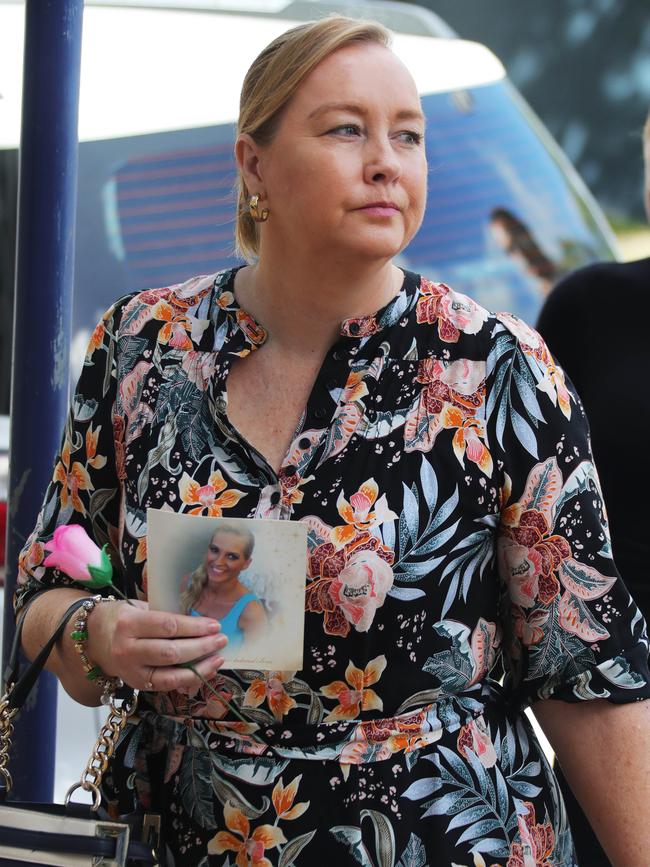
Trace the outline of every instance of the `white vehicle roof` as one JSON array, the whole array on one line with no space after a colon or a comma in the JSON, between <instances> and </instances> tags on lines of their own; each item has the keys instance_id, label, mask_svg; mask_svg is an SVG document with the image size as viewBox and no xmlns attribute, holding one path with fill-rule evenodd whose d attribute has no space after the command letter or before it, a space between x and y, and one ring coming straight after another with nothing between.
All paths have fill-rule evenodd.
<instances>
[{"instance_id":1,"label":"white vehicle roof","mask_svg":"<svg viewBox=\"0 0 650 867\"><path fill-rule=\"evenodd\" d=\"M237 119L240 84L252 60L273 38L299 21L250 13L253 4L261 4L267 11L286 6L284 0L240 0L239 14L191 9L143 8L118 2L87 4L84 11L79 128L80 141L103 139L228 123ZM500 80L506 75L501 63L484 45L453 38L443 38L394 32L393 49L412 72L421 95L467 89ZM0 0L0 148L17 147L20 136L21 91L24 17L24 4ZM390 11L396 22L400 3L372 4L367 2L361 7L369 17L374 8ZM326 8L318 3L302 4L301 19L306 8L316 18ZM213 10L218 4L212 0L198 0L190 5ZM438 31L444 30L444 24L437 19ZM420 19L427 10L417 9ZM412 20L405 29L414 29Z\"/></svg>"}]
</instances>

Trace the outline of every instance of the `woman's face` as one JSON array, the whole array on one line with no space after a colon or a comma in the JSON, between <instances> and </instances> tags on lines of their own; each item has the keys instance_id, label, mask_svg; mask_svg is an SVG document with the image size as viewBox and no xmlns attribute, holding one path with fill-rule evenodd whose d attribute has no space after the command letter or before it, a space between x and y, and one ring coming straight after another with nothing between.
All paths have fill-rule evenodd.
<instances>
[{"instance_id":1,"label":"woman's face","mask_svg":"<svg viewBox=\"0 0 650 867\"><path fill-rule=\"evenodd\" d=\"M205 564L209 582L213 584L220 584L238 578L239 574L251 564L251 558L245 555L246 540L238 535L224 531L218 531L213 536L206 555Z\"/></svg>"},{"instance_id":2,"label":"woman's face","mask_svg":"<svg viewBox=\"0 0 650 867\"><path fill-rule=\"evenodd\" d=\"M424 146L424 120L416 87L410 73L391 51L377 44L350 45L332 54L312 71L285 109L273 142L263 146L249 145L249 160L240 160L249 173L243 172L250 191L262 191L271 215L262 232L262 256L267 242L270 248L280 248L389 260L406 246L419 227L425 207L427 168ZM238 155L245 153L238 144Z\"/></svg>"}]
</instances>

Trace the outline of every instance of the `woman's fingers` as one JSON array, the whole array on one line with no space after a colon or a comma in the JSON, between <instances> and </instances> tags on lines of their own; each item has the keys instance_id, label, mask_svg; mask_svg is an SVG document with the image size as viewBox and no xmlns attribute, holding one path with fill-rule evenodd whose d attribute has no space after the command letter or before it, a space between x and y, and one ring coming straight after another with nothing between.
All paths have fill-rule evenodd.
<instances>
[{"instance_id":1,"label":"woman's fingers","mask_svg":"<svg viewBox=\"0 0 650 867\"><path fill-rule=\"evenodd\" d=\"M201 678L208 680L213 677L223 664L223 658L218 655L214 655L191 664L194 671L187 667L187 663L174 666L147 667L138 682L130 685L140 688L159 692L178 691L182 692L195 691L201 682Z\"/></svg>"},{"instance_id":2,"label":"woman's fingers","mask_svg":"<svg viewBox=\"0 0 650 867\"><path fill-rule=\"evenodd\" d=\"M174 639L162 639L154 638L137 640L133 651L140 664L148 666L171 666L185 663L218 653L227 643L227 638L220 634L216 634L194 638Z\"/></svg>"},{"instance_id":3,"label":"woman's fingers","mask_svg":"<svg viewBox=\"0 0 650 867\"><path fill-rule=\"evenodd\" d=\"M150 610L145 606L134 606L121 602L97 605L89 617L87 656L107 675L118 676L135 688L160 691L179 689L196 689L198 682L196 675L182 665L198 659L203 660L195 666L204 677L213 675L222 663L219 653L227 642L226 637L220 634L220 624L211 618L189 616Z\"/></svg>"},{"instance_id":4,"label":"woman's fingers","mask_svg":"<svg viewBox=\"0 0 650 867\"><path fill-rule=\"evenodd\" d=\"M117 626L136 638L187 638L218 633L221 627L217 620L205 617L193 617L186 615L157 611L139 607L122 605L118 620Z\"/></svg>"}]
</instances>

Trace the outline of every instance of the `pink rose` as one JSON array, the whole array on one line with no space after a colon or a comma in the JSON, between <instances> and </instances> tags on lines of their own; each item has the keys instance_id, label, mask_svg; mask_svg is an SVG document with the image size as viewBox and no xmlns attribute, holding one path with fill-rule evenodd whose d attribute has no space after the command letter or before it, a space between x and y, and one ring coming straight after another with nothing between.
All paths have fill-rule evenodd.
<instances>
[{"instance_id":1,"label":"pink rose","mask_svg":"<svg viewBox=\"0 0 650 867\"><path fill-rule=\"evenodd\" d=\"M55 529L53 538L44 545L45 549L51 552L43 562L46 567L58 568L73 580L82 581L91 587L101 587L110 585L112 577L112 571L110 561L106 553L95 544L80 525L73 524L60 526Z\"/></svg>"},{"instance_id":2,"label":"pink rose","mask_svg":"<svg viewBox=\"0 0 650 867\"><path fill-rule=\"evenodd\" d=\"M539 578L542 567L542 556L538 550L518 544L505 536L498 541L498 554L501 576L507 583L511 601L515 604L527 608L534 606L539 590Z\"/></svg>"},{"instance_id":3,"label":"pink rose","mask_svg":"<svg viewBox=\"0 0 650 867\"><path fill-rule=\"evenodd\" d=\"M372 551L363 550L352 554L348 559L345 567L332 582L329 589L330 596L343 612L346 619L360 632L367 632L371 625L377 608L383 605L387 594L393 583L394 578L392 569L388 563Z\"/></svg>"},{"instance_id":4,"label":"pink rose","mask_svg":"<svg viewBox=\"0 0 650 867\"><path fill-rule=\"evenodd\" d=\"M466 296L449 290L440 300L440 309L443 317L460 331L469 334L477 334L489 316L488 311Z\"/></svg>"}]
</instances>

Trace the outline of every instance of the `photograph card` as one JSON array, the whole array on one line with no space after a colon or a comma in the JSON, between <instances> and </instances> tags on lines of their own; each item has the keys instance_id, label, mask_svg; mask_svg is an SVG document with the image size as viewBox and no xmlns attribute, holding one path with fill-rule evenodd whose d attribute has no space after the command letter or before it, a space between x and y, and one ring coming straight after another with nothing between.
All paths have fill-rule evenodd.
<instances>
[{"instance_id":1,"label":"photograph card","mask_svg":"<svg viewBox=\"0 0 650 867\"><path fill-rule=\"evenodd\" d=\"M151 608L194 616L209 616L221 621L223 633L230 639L221 654L225 658L223 669L301 670L303 666L303 648L306 574L307 568L307 526L300 522L260 519L217 518L182 514L149 508L147 512L148 600Z\"/></svg>"}]
</instances>

